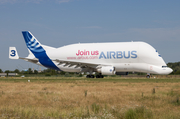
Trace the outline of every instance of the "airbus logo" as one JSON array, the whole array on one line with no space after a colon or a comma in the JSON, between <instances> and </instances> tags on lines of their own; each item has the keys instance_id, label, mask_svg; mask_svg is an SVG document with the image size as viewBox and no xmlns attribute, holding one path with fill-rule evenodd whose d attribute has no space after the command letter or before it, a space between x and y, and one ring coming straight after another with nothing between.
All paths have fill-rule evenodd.
<instances>
[{"instance_id":1,"label":"airbus logo","mask_svg":"<svg viewBox=\"0 0 180 119\"><path fill-rule=\"evenodd\" d=\"M100 54L99 59L103 59L101 58L108 59L120 59L125 58L126 59L133 58L137 58L137 51L107 51L106 53L102 52Z\"/></svg>"}]
</instances>

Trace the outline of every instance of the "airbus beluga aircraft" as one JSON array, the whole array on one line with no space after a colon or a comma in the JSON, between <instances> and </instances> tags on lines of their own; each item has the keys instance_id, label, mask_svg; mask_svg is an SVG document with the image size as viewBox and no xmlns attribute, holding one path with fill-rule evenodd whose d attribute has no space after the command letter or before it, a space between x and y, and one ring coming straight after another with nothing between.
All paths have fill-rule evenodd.
<instances>
[{"instance_id":1,"label":"airbus beluga aircraft","mask_svg":"<svg viewBox=\"0 0 180 119\"><path fill-rule=\"evenodd\" d=\"M97 78L103 78L103 75L124 75L129 73L127 72L137 72L148 73L147 77L150 77L149 74L162 74L162 75L171 73L172 69L168 67L162 58L156 50L150 45L144 42L121 42L99 43L82 43L69 45L58 48L51 47L49 46L43 45L28 31L23 31L22 33L26 44L29 51L28 57L23 58L18 56L17 51L15 47L9 47L9 59L22 59L26 61L34 63L45 67L61 71L70 72L89 72L89 75L87 75L87 78L94 78L93 72L97 72L100 74L95 76Z\"/></svg>"}]
</instances>

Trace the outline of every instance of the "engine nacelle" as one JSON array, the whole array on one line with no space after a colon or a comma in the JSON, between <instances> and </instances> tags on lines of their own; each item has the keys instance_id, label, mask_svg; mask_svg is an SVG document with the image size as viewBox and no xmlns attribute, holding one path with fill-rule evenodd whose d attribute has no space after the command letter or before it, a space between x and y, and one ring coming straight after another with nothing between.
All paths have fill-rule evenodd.
<instances>
[{"instance_id":1,"label":"engine nacelle","mask_svg":"<svg viewBox=\"0 0 180 119\"><path fill-rule=\"evenodd\" d=\"M116 75L128 75L129 72L116 72Z\"/></svg>"},{"instance_id":2,"label":"engine nacelle","mask_svg":"<svg viewBox=\"0 0 180 119\"><path fill-rule=\"evenodd\" d=\"M98 69L97 68L97 72L102 74L103 75L115 75L116 73L115 68L111 66L104 66L102 67Z\"/></svg>"}]
</instances>

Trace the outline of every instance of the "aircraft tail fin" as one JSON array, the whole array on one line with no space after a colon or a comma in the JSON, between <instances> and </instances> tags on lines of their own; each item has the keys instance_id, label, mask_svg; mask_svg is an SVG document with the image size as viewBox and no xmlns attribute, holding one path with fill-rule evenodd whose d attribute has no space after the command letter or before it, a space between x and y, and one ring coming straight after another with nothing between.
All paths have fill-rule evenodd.
<instances>
[{"instance_id":1,"label":"aircraft tail fin","mask_svg":"<svg viewBox=\"0 0 180 119\"><path fill-rule=\"evenodd\" d=\"M22 33L26 44L28 48L35 56L36 57L38 58L39 54L45 52L45 51L40 42L33 36L31 32L27 31L23 31Z\"/></svg>"},{"instance_id":2,"label":"aircraft tail fin","mask_svg":"<svg viewBox=\"0 0 180 119\"><path fill-rule=\"evenodd\" d=\"M16 49L16 47L9 47L9 58L12 59L19 59L18 53Z\"/></svg>"},{"instance_id":3,"label":"aircraft tail fin","mask_svg":"<svg viewBox=\"0 0 180 119\"><path fill-rule=\"evenodd\" d=\"M58 70L59 70L59 69L49 57L46 51L48 51L54 49L54 48L47 46L43 45L33 36L31 32L27 31L23 31L22 33L26 44L28 49L29 49L30 53L28 57L33 57L33 55L35 56L35 60L38 60L40 64L46 67L51 68ZM28 58L28 61L34 62L34 60L29 60Z\"/></svg>"}]
</instances>

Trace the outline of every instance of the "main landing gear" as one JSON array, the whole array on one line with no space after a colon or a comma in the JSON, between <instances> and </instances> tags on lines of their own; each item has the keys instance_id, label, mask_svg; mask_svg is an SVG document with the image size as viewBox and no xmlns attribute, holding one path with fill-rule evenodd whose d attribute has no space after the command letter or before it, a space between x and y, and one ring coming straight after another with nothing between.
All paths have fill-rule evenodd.
<instances>
[{"instance_id":1,"label":"main landing gear","mask_svg":"<svg viewBox=\"0 0 180 119\"><path fill-rule=\"evenodd\" d=\"M94 75L87 75L86 78L94 78Z\"/></svg>"},{"instance_id":2,"label":"main landing gear","mask_svg":"<svg viewBox=\"0 0 180 119\"><path fill-rule=\"evenodd\" d=\"M96 74L96 78L104 78L104 76L100 74L98 75L97 76ZM86 78L95 78L95 77L94 75L87 75Z\"/></svg>"},{"instance_id":3,"label":"main landing gear","mask_svg":"<svg viewBox=\"0 0 180 119\"><path fill-rule=\"evenodd\" d=\"M95 76L97 77L95 78L104 78L104 76L100 74Z\"/></svg>"}]
</instances>

